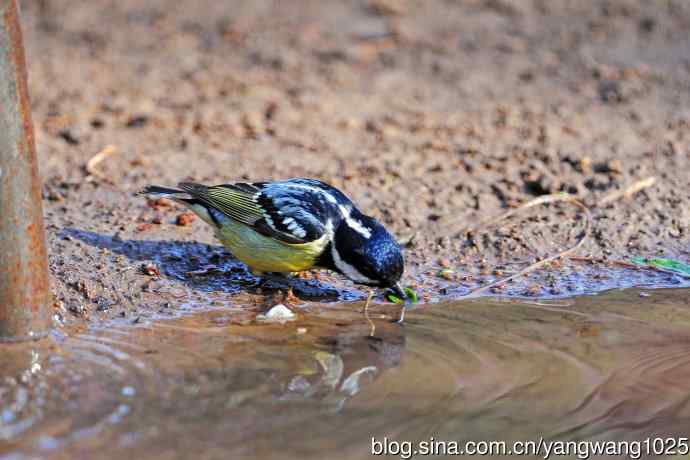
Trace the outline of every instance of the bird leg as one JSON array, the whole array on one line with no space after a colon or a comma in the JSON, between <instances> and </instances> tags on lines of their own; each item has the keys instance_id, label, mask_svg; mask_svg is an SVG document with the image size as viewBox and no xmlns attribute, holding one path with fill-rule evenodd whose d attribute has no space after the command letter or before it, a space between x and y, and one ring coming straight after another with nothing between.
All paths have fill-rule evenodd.
<instances>
[{"instance_id":1,"label":"bird leg","mask_svg":"<svg viewBox=\"0 0 690 460\"><path fill-rule=\"evenodd\" d=\"M405 313L407 306L404 302L401 306L402 307L401 310L400 316L396 323L398 323L400 324L404 322Z\"/></svg>"},{"instance_id":2,"label":"bird leg","mask_svg":"<svg viewBox=\"0 0 690 460\"><path fill-rule=\"evenodd\" d=\"M260 280L256 287L258 288L271 289L284 291L288 291L288 299L294 299L293 295L302 299L311 299L315 300L332 299L336 299L341 294L338 290L329 286L325 286L320 282L316 280L306 280L295 276L263 272L254 276L260 276Z\"/></svg>"},{"instance_id":3,"label":"bird leg","mask_svg":"<svg viewBox=\"0 0 690 460\"><path fill-rule=\"evenodd\" d=\"M364 315L370 326L370 332L369 337L373 337L375 333L376 327L372 320L370 318L368 314L368 309L371 301L374 295L374 291L373 290L369 290L368 296L364 306Z\"/></svg>"}]
</instances>

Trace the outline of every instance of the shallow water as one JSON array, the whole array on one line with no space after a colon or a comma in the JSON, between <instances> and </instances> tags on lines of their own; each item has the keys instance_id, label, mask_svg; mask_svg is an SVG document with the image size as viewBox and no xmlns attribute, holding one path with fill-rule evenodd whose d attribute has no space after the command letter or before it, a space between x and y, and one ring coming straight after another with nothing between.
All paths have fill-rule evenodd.
<instances>
[{"instance_id":1,"label":"shallow water","mask_svg":"<svg viewBox=\"0 0 690 460\"><path fill-rule=\"evenodd\" d=\"M550 302L523 302L487 299L437 304L410 311L404 326L387 321L396 311L379 305L370 309L370 323L361 312L361 303L325 306L313 305L300 311L297 319L286 324L239 324L233 312L214 310L134 325L121 323L56 336L41 343L4 345L0 361L0 459L66 458L326 458L368 458L372 436L402 441L435 440L529 440L541 437L565 440L588 439L640 440L650 436L687 436L690 431L690 290L628 290Z\"/></svg>"}]
</instances>

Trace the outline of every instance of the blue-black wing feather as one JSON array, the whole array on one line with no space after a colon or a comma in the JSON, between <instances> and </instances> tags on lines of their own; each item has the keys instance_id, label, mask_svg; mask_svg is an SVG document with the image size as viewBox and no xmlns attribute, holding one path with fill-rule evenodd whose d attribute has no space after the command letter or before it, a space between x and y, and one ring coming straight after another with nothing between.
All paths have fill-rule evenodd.
<instances>
[{"instance_id":1,"label":"blue-black wing feather","mask_svg":"<svg viewBox=\"0 0 690 460\"><path fill-rule=\"evenodd\" d=\"M339 206L352 206L351 201L340 191L318 180L300 178L274 182L236 183L208 187L199 184L185 183L179 184L181 188L206 206L220 212L228 217L251 227L261 234L292 244L302 244L317 240L327 232L330 221L335 228L342 217Z\"/></svg>"},{"instance_id":2,"label":"blue-black wing feather","mask_svg":"<svg viewBox=\"0 0 690 460\"><path fill-rule=\"evenodd\" d=\"M286 234L299 239L303 242L313 241L320 238L328 231L327 226L330 221L335 227L342 217L338 205L351 205L350 199L336 189L322 182L310 179L290 179L292 180L274 182L263 185L257 201L270 219L270 226L282 234Z\"/></svg>"}]
</instances>

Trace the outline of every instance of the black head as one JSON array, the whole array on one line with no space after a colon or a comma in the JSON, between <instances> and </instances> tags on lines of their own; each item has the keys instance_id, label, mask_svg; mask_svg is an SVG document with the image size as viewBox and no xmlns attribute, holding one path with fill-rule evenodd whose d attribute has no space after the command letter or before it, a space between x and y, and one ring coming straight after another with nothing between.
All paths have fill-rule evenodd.
<instances>
[{"instance_id":1,"label":"black head","mask_svg":"<svg viewBox=\"0 0 690 460\"><path fill-rule=\"evenodd\" d=\"M330 266L357 283L374 286L387 287L396 287L404 271L404 261L400 247L392 235L376 220L353 209L349 219L344 219L335 230L330 256Z\"/></svg>"}]
</instances>

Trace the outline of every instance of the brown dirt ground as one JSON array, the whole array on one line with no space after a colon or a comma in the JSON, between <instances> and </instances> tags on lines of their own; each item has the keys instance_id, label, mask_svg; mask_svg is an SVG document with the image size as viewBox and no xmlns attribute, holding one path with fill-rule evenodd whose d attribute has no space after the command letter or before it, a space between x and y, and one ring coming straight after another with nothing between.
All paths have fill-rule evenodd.
<instances>
[{"instance_id":1,"label":"brown dirt ground","mask_svg":"<svg viewBox=\"0 0 690 460\"><path fill-rule=\"evenodd\" d=\"M214 243L210 230L198 221L187 223L177 207L155 205L134 194L147 183L170 185L187 178L210 183L305 176L323 179L343 189L365 210L406 240L407 284L417 285L426 300L461 294L479 283L499 277L572 245L584 227L582 215L571 205L543 206L467 235L462 229L538 196L556 192L576 193L593 211L592 233L578 254L594 258L594 264L568 261L512 284L503 292L520 295L564 295L635 283L675 284L681 280L669 275L614 270L605 260L624 260L633 255L663 255L687 260L690 256L690 4L684 0L599 0L321 1L109 1L41 0L22 4L36 132L43 179L51 274L59 318L138 317L209 302L234 308L266 302L250 274ZM653 175L657 183L630 197L597 207L603 197ZM111 144L114 152L97 166L104 177L90 177L84 168L89 159ZM320 277L340 289L354 287L324 272ZM442 266L455 270L444 279L436 276Z\"/></svg>"}]
</instances>

